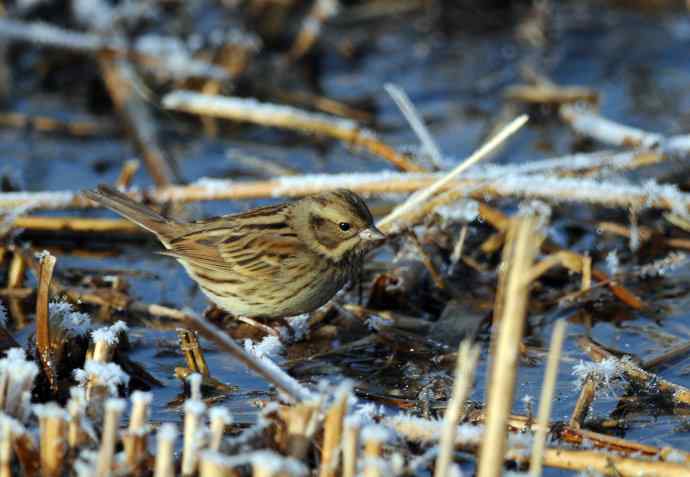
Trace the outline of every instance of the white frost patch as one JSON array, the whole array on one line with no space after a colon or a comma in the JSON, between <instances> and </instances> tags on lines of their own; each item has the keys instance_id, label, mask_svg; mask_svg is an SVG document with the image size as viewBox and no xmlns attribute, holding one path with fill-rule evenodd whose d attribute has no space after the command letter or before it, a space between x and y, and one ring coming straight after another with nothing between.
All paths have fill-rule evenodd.
<instances>
[{"instance_id":1,"label":"white frost patch","mask_svg":"<svg viewBox=\"0 0 690 477\"><path fill-rule=\"evenodd\" d=\"M663 276L675 270L688 264L688 256L682 252L673 252L661 259L639 267L637 271L640 277L645 278L649 278L659 276Z\"/></svg>"},{"instance_id":2,"label":"white frost patch","mask_svg":"<svg viewBox=\"0 0 690 477\"><path fill-rule=\"evenodd\" d=\"M11 348L6 352L6 357L0 360L0 383L6 388L3 411L8 415L16 418L22 420L28 416L30 402L27 402L27 395L30 400L30 393L33 386L33 382L39 370L37 365L33 362L27 360L25 351L21 348Z\"/></svg>"},{"instance_id":3,"label":"white frost patch","mask_svg":"<svg viewBox=\"0 0 690 477\"><path fill-rule=\"evenodd\" d=\"M280 340L280 338L274 335L268 335L261 340L260 342L256 343L249 339L245 339L244 344L245 350L249 353L261 358L262 357L267 357L272 359L276 359L281 357L284 351L284 348Z\"/></svg>"},{"instance_id":4,"label":"white frost patch","mask_svg":"<svg viewBox=\"0 0 690 477\"><path fill-rule=\"evenodd\" d=\"M212 422L216 421L220 421L227 425L231 424L233 422L233 418L230 412L226 407L222 406L214 406L209 409L209 418Z\"/></svg>"},{"instance_id":5,"label":"white frost patch","mask_svg":"<svg viewBox=\"0 0 690 477\"><path fill-rule=\"evenodd\" d=\"M51 419L49 418L67 420L69 417L67 412L59 405L55 402L49 402L44 404L35 404L32 408L33 413L40 419Z\"/></svg>"},{"instance_id":6,"label":"white frost patch","mask_svg":"<svg viewBox=\"0 0 690 477\"><path fill-rule=\"evenodd\" d=\"M90 381L106 386L111 395L117 394L117 388L121 385L127 385L129 382L129 376L123 371L119 365L111 362L105 363L90 360L85 362L84 369L77 369L73 370L73 377L81 386L85 386Z\"/></svg>"},{"instance_id":7,"label":"white frost patch","mask_svg":"<svg viewBox=\"0 0 690 477\"><path fill-rule=\"evenodd\" d=\"M602 390L607 395L611 394L614 388L623 377L623 370L618 359L612 358L608 358L597 363L581 361L573 367L572 373L576 378L576 388L580 388L586 380L588 376L592 376L599 384L596 391Z\"/></svg>"},{"instance_id":8,"label":"white frost patch","mask_svg":"<svg viewBox=\"0 0 690 477\"><path fill-rule=\"evenodd\" d=\"M187 399L184 404L185 414L192 414L198 416L202 416L206 410L206 406L204 402L200 400L196 399Z\"/></svg>"},{"instance_id":9,"label":"white frost patch","mask_svg":"<svg viewBox=\"0 0 690 477\"><path fill-rule=\"evenodd\" d=\"M74 307L69 303L65 302L54 302L49 304L49 312L50 320L59 322L62 328L68 330L74 334L81 336L87 333L91 327L90 317L85 313L75 311Z\"/></svg>"},{"instance_id":10,"label":"white frost patch","mask_svg":"<svg viewBox=\"0 0 690 477\"><path fill-rule=\"evenodd\" d=\"M178 435L178 431L176 425L172 423L162 423L157 433L157 439L160 440L166 441L171 443L175 441Z\"/></svg>"},{"instance_id":11,"label":"white frost patch","mask_svg":"<svg viewBox=\"0 0 690 477\"><path fill-rule=\"evenodd\" d=\"M115 346L118 342L120 333L127 332L127 325L122 321L118 321L110 327L105 327L92 331L91 335L93 342L103 342L110 346Z\"/></svg>"},{"instance_id":12,"label":"white frost patch","mask_svg":"<svg viewBox=\"0 0 690 477\"><path fill-rule=\"evenodd\" d=\"M307 313L298 315L287 320L292 330L294 337L293 341L298 342L302 340L308 336L310 330L309 327L309 323L310 315Z\"/></svg>"},{"instance_id":13,"label":"white frost patch","mask_svg":"<svg viewBox=\"0 0 690 477\"><path fill-rule=\"evenodd\" d=\"M457 222L471 222L479 216L479 203L474 200L462 200L452 204L446 204L438 207L433 211L441 217L444 225Z\"/></svg>"},{"instance_id":14,"label":"white frost patch","mask_svg":"<svg viewBox=\"0 0 690 477\"><path fill-rule=\"evenodd\" d=\"M609 275L612 276L617 274L619 270L620 264L618 255L616 250L612 250L607 254L606 259L606 269Z\"/></svg>"},{"instance_id":15,"label":"white frost patch","mask_svg":"<svg viewBox=\"0 0 690 477\"><path fill-rule=\"evenodd\" d=\"M255 469L262 469L263 472L254 471L254 475L288 475L296 477L308 475L308 470L304 464L294 458L286 457L272 451L264 450L252 452L249 458L252 465Z\"/></svg>"}]
</instances>

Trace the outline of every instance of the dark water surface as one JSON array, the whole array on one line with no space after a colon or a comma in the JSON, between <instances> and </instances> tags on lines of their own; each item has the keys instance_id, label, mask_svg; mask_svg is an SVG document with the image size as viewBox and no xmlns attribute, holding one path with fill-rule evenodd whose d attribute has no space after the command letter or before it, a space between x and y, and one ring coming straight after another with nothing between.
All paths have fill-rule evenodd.
<instances>
[{"instance_id":1,"label":"dark water surface","mask_svg":"<svg viewBox=\"0 0 690 477\"><path fill-rule=\"evenodd\" d=\"M529 56L556 84L592 87L602 95L601 112L606 117L663 134L686 133L690 128L690 26L687 11L645 11L613 9L605 3L555 3L550 44L542 50L531 49L517 42L511 28L480 33L458 31L444 36L428 28L428 15L419 12L392 18L375 19L359 26L335 22L328 30L328 39L345 35L368 36L367 47L358 61L346 61L334 53L324 53L321 67L323 95L336 99L374 102L376 127L388 145L416 145L416 139L382 86L389 81L403 87L427 122L435 139L451 163L468 155L489 132L504 103L503 88L521 82L519 67ZM297 135L249 127L241 128L217 139L204 138L199 125L182 135L175 134L170 114L160 113L161 121L170 132L172 148L185 182L204 177L242 178L240 170L225 156L228 150L269 159L303 172L377 171L390 168L383 161L329 142L323 148ZM0 133L0 173L28 191L86 188L116 179L122 162L135 154L122 137L79 139L4 128ZM58 257L58 274L74 269L112 269L142 272L129 277L133 298L202 312L207 302L174 260L151 253L159 248L153 241L111 242L116 255L106 258L85 258L67 253ZM644 358L663 352L669 343L650 339L651 331L672 334L680 341L690 339L688 269L681 269L663 278L644 292L644 299L666 309L658 316L637 315L624 323L599 322L593 329L594 339ZM159 331L136 325L130 331L134 358L165 385L154 390L154 420L180 420L179 412L165 405L182 391L172 371L184 361L176 349L174 327ZM517 163L570 153L576 137L552 117L538 115L495 160L501 163ZM254 399L266 398L269 388L244 368L211 348L206 354L213 377L241 389L225 400L239 422L251 422L255 414ZM628 420L625 438L659 446L669 445L690 451L690 428L684 416L652 409ZM338 357L311 364L314 376L299 375L303 381L339 380L343 373L369 384L370 389L390 390L391 378L402 380L399 387L405 390L409 368L370 378L378 363L376 350L369 349L370 362ZM578 394L571 367L585 357L573 340L585 330L581 325L572 322L563 355L552 419L568 420ZM47 115L65 114L61 91L50 93L30 83L20 89L13 109ZM526 412L521 400L526 394L538 399L545 364L539 360L530 366L521 365L514 409L518 413ZM267 201L209 203L191 207L192 215L203 216L241 210ZM659 371L660 376L690 387L690 358L684 358ZM596 399L591 416L606 417L619 401L614 395ZM559 220L593 219L590 211L575 206L559 209ZM483 402L487 360L482 358L473 399ZM547 346L551 324L537 329L537 334ZM136 186L151 185L144 169L136 175ZM86 106L77 102L70 115ZM390 251L381 251L378 258L390 257ZM589 240L597 244L601 237L590 235ZM93 215L112 216L104 212L87 212Z\"/></svg>"}]
</instances>

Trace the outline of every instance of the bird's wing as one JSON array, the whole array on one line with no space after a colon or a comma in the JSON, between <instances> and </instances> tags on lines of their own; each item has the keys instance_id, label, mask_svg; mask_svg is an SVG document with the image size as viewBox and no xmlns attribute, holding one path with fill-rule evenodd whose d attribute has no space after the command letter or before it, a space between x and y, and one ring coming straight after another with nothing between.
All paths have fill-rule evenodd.
<instances>
[{"instance_id":1,"label":"bird's wing","mask_svg":"<svg viewBox=\"0 0 690 477\"><path fill-rule=\"evenodd\" d=\"M235 273L240 275L268 281L279 281L286 276L289 269L293 267L299 256L305 253L303 243L295 236L264 232L240 237L231 236L218 246L218 250L226 265Z\"/></svg>"}]
</instances>

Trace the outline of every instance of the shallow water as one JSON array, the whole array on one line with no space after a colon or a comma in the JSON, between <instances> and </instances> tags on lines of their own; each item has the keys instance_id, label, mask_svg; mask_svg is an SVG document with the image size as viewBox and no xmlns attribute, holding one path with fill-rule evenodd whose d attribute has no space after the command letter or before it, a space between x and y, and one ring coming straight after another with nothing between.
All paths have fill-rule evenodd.
<instances>
[{"instance_id":1,"label":"shallow water","mask_svg":"<svg viewBox=\"0 0 690 477\"><path fill-rule=\"evenodd\" d=\"M343 100L368 100L376 106L376 128L388 145L416 145L416 139L382 86L391 81L404 89L420 112L444 154L456 161L470 153L490 130L504 102L502 92L505 87L520 82L519 65L529 54L539 59L535 61L555 83L593 87L602 95L601 112L605 117L666 134L687 132L690 116L690 29L686 11L646 11L614 9L599 1L595 4L556 4L549 46L540 52L518 43L510 28L475 34L459 30L446 37L428 27L427 15L419 13L375 20L361 26L332 25L326 35L331 40L347 35L372 35L358 61L347 61L333 51L323 53L321 86L326 97ZM175 134L170 114L160 114L182 177L188 182L205 176L242 178L225 151L232 150L269 159L303 172L377 171L390 168L382 161L331 143L315 148L313 142L297 135L250 127L237 128L219 139L202 138L200 126L194 124L193 133ZM22 130L0 129L0 173L22 189L39 191L82 188L116 180L122 161L135 153L121 136L79 139ZM153 240L114 241L115 256L104 258L81 258L71 254L58 255L58 275L73 269L113 269L145 273L128 277L132 296L139 300L202 311L207 303L174 260L150 253L159 249ZM659 318L638 314L623 323L598 322L592 332L594 339L643 358L665 351L665 344L650 340L649 329L673 334L679 341L690 339L688 269L681 269L656 282L643 296L648 302L668 308ZM321 379L337 382L344 374L385 395L395 381L405 398L414 399L419 384L409 368L418 365L412 356L402 367L386 369L385 375L371 373L379 368L386 353L371 347L354 355L316 360L300 372L300 379L314 383ZM134 326L130 331L134 358L165 385L155 389L153 420L179 419L179 411L166 405L183 390L172 372L184 363L181 354L175 354L175 329L159 330ZM576 138L552 116L537 116L494 160L500 163L516 163L570 153ZM252 422L256 411L255 400L265 398L270 390L262 381L208 345L207 357L212 376L241 390L224 400L240 423ZM625 438L659 446L669 445L690 451L690 429L683 415L671 415L651 409L629 420ZM571 322L560 369L552 420L567 420L578 397L571 366L588 358L576 347L575 338L585 332L584 326ZM43 114L65 114L62 94L30 83L20 87L12 109ZM538 400L544 367L540 361L520 367L514 412L525 414L522 398L528 394ZM190 208L192 215L203 216L241 210L267 201L206 203ZM659 371L659 375L675 383L690 386L690 356ZM619 394L596 399L591 417L605 417L615 409ZM560 220L595 220L591 211L574 206L558 210ZM483 358L472 398L483 402L487 362ZM546 347L554 311L548 324L535 330ZM136 175L135 184L142 187L152 184L144 169ZM84 111L85 103L71 102L69 113ZM625 242L608 239L607 243L625 249ZM676 288L681 291L667 299L663 292ZM599 244L601 237L588 234L587 241ZM424 363L425 372L445 370ZM35 239L38 248L55 242ZM557 317L566 318L571 314L564 310ZM379 257L391 256L389 251L381 251Z\"/></svg>"}]
</instances>

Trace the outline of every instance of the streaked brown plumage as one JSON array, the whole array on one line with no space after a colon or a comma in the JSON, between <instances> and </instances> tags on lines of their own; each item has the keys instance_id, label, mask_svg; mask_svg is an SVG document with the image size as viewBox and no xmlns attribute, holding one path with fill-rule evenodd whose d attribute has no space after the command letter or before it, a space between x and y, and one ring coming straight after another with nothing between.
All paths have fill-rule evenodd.
<instances>
[{"instance_id":1,"label":"streaked brown plumage","mask_svg":"<svg viewBox=\"0 0 690 477\"><path fill-rule=\"evenodd\" d=\"M265 318L279 318L312 311L325 303L351 278L361 265L362 258L375 241L385 237L375 226L371 214L362 198L345 189L306 197L293 202L259 208L238 214L222 216L193 222L180 222L165 217L109 187L101 186L95 190L84 191L86 196L155 234L168 251L164 253L177 259L210 299L221 308L237 316Z\"/></svg>"}]
</instances>

